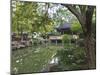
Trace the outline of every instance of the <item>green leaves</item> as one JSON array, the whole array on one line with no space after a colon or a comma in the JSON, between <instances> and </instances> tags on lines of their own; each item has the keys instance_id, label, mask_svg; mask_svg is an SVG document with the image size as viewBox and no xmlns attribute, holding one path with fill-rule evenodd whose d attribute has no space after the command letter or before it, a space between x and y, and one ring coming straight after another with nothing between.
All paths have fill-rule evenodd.
<instances>
[{"instance_id":1,"label":"green leaves","mask_svg":"<svg viewBox=\"0 0 100 75\"><path fill-rule=\"evenodd\" d=\"M83 33L82 28L79 22L77 21L73 21L72 26L71 28L72 32L77 33L82 33L82 31Z\"/></svg>"},{"instance_id":2,"label":"green leaves","mask_svg":"<svg viewBox=\"0 0 100 75\"><path fill-rule=\"evenodd\" d=\"M73 70L78 69L82 69L82 67L80 66L85 65L85 61L86 63L85 58L86 60L84 48L79 47L75 47L75 45L71 45L68 49L68 47L64 49L58 51L57 54L59 61L59 65L63 67L63 70L65 68L67 70L71 70L75 69Z\"/></svg>"},{"instance_id":3,"label":"green leaves","mask_svg":"<svg viewBox=\"0 0 100 75\"><path fill-rule=\"evenodd\" d=\"M69 43L69 42L71 39L72 38L71 35L65 34L64 34L62 39L64 43Z\"/></svg>"},{"instance_id":4,"label":"green leaves","mask_svg":"<svg viewBox=\"0 0 100 75\"><path fill-rule=\"evenodd\" d=\"M11 13L13 14L12 19L12 31L15 32L27 31L32 32L32 31L35 32L47 32L52 30L53 25L51 24L53 24L53 20L49 17L48 11L49 7L47 7L49 5L45 3L37 3L29 2L15 1L15 3L13 3L12 8L12 10L15 10ZM46 10L44 10L44 9L46 6Z\"/></svg>"}]
</instances>

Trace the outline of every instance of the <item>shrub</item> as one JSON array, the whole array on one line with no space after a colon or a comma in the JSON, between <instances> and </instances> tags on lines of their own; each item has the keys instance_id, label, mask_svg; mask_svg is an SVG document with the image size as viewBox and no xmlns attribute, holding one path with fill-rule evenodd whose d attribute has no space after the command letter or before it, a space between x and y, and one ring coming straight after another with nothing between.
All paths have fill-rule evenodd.
<instances>
[{"instance_id":1,"label":"shrub","mask_svg":"<svg viewBox=\"0 0 100 75\"><path fill-rule=\"evenodd\" d=\"M68 43L71 39L72 38L71 35L65 34L64 34L62 39L63 43Z\"/></svg>"},{"instance_id":2,"label":"shrub","mask_svg":"<svg viewBox=\"0 0 100 75\"><path fill-rule=\"evenodd\" d=\"M84 48L77 47L77 49L74 45L74 47L68 48L62 49L64 50L59 50L57 54L59 61L59 65L60 65L64 68L66 69L64 70L71 70L80 69L84 69L80 66L86 64L85 59L85 53Z\"/></svg>"}]
</instances>

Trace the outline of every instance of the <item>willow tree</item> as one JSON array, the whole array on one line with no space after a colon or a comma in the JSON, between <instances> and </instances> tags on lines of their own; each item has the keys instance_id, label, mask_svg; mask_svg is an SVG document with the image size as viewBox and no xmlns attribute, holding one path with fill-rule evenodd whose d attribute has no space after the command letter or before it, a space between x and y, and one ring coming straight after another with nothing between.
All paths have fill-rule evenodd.
<instances>
[{"instance_id":1,"label":"willow tree","mask_svg":"<svg viewBox=\"0 0 100 75\"><path fill-rule=\"evenodd\" d=\"M12 31L14 32L18 32L18 34L21 33L21 36L23 32L30 32L34 29L32 29L32 24L34 20L34 15L37 14L35 10L37 9L37 3L28 2L22 1L12 1Z\"/></svg>"},{"instance_id":2,"label":"willow tree","mask_svg":"<svg viewBox=\"0 0 100 75\"><path fill-rule=\"evenodd\" d=\"M84 41L86 53L87 59L88 69L95 69L96 67L96 55L95 52L96 54L95 49L95 37L94 39L92 31L93 29L92 25L93 23L93 19L92 21L94 12L95 8L96 10L95 6L91 6L79 5L73 5L61 4L64 6L67 8L68 8L69 11L73 13L71 14L74 14L79 21L80 23L85 37L84 38L85 41Z\"/></svg>"}]
</instances>

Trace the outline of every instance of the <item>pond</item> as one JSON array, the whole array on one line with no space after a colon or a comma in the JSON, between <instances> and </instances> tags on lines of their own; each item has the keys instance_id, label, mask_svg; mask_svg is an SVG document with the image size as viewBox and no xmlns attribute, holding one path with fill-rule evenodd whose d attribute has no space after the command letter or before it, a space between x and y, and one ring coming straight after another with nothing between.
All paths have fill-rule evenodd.
<instances>
[{"instance_id":1,"label":"pond","mask_svg":"<svg viewBox=\"0 0 100 75\"><path fill-rule=\"evenodd\" d=\"M58 59L59 58L55 57L50 61L50 64L58 64Z\"/></svg>"},{"instance_id":2,"label":"pond","mask_svg":"<svg viewBox=\"0 0 100 75\"><path fill-rule=\"evenodd\" d=\"M45 68L49 65L47 64L52 64L56 63L57 65L58 61L58 58L57 57L53 57L57 52L58 49L59 51L59 47L57 46L41 47L40 46L38 47L31 47L15 50L17 51L12 51L13 55L12 53L12 58L11 63L12 63L11 67L11 71L13 74L18 73L16 74L23 73L37 72L41 72L43 69L44 68Z\"/></svg>"}]
</instances>

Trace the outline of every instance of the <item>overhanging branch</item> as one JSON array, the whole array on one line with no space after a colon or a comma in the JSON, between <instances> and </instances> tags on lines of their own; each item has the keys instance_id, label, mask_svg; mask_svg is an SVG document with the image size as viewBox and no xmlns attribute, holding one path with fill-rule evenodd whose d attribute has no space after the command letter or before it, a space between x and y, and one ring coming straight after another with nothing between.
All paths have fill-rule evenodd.
<instances>
[{"instance_id":1,"label":"overhanging branch","mask_svg":"<svg viewBox=\"0 0 100 75\"><path fill-rule=\"evenodd\" d=\"M64 4L60 4L68 8L68 10L72 12L76 17L80 16L79 10L78 12L76 8L75 10L75 6Z\"/></svg>"},{"instance_id":2,"label":"overhanging branch","mask_svg":"<svg viewBox=\"0 0 100 75\"><path fill-rule=\"evenodd\" d=\"M60 4L66 7L67 9L68 7L68 10L74 14L79 21L82 27L83 31L86 31L84 28L85 23L86 19L85 21L85 16L84 16L79 12L80 11L76 9L75 6L70 5L66 4Z\"/></svg>"}]
</instances>

